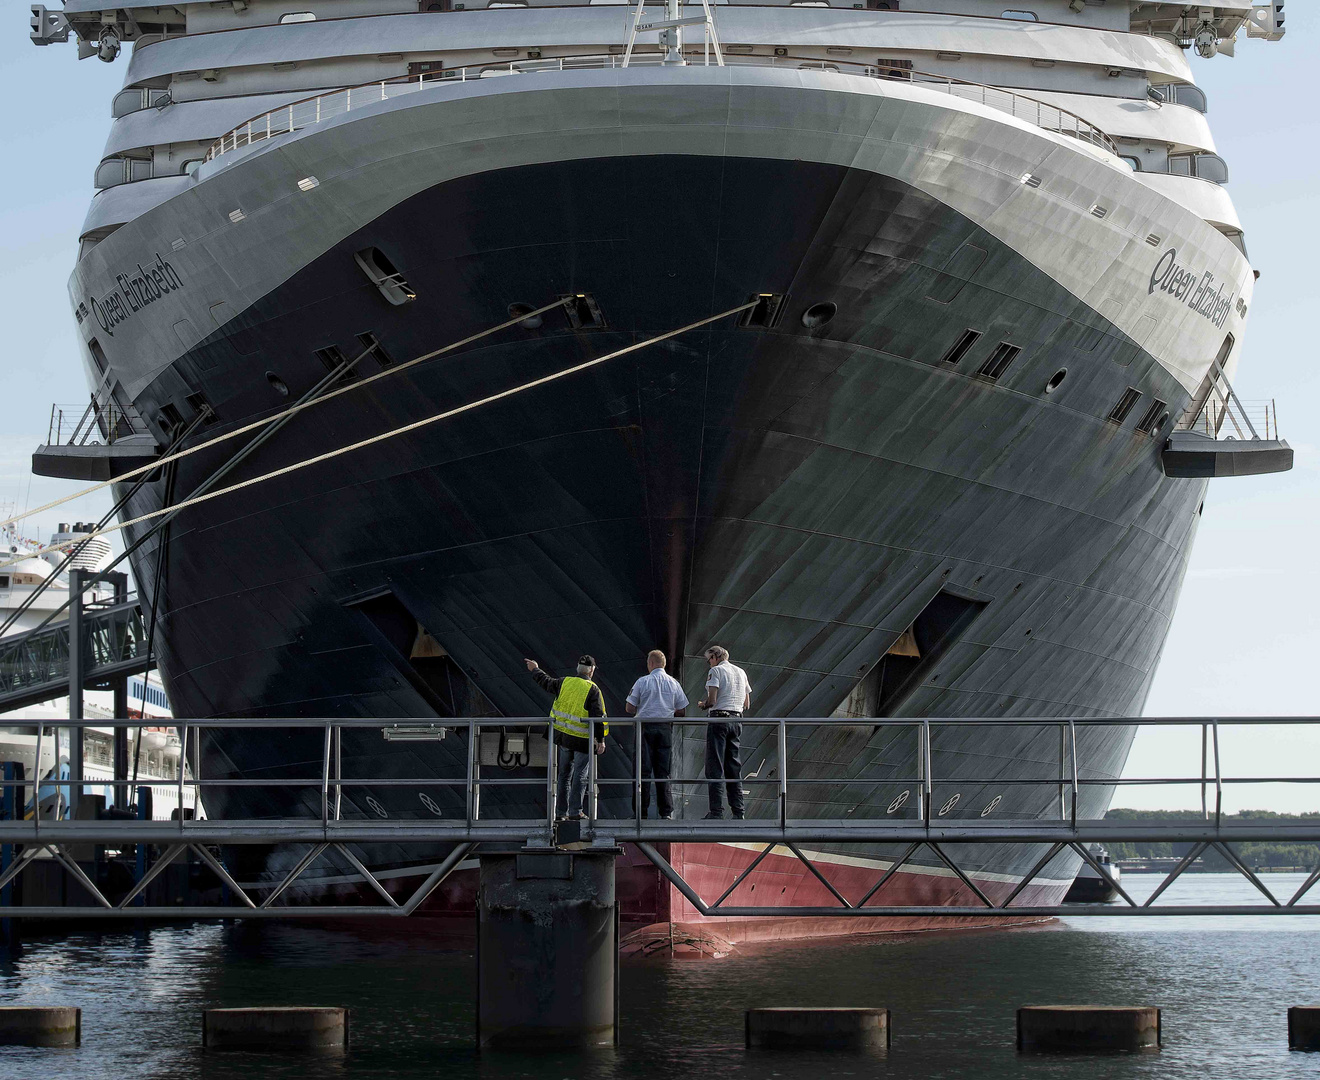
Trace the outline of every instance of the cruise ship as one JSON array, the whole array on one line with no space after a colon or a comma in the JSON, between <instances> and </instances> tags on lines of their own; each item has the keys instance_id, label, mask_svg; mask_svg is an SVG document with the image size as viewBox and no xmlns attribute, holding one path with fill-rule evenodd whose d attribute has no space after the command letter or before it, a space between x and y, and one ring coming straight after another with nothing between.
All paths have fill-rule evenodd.
<instances>
[{"instance_id":1,"label":"cruise ship","mask_svg":"<svg viewBox=\"0 0 1320 1080\"><path fill-rule=\"evenodd\" d=\"M136 578L159 623L159 667L177 716L542 717L550 704L525 673L523 656L565 673L587 651L614 713L656 646L694 699L705 681L704 648L719 642L750 675L754 716L857 719L793 742L795 769L818 780L791 808L797 818L913 815L914 742L884 717L1134 716L1141 712L1174 611L1211 474L1216 443L1256 283L1193 66L1284 36L1283 5L1114 0L817 0L644 4L527 0L211 0L151 6L70 0L63 9L34 7L32 38L125 67L69 287L105 451L37 454L42 471L89 478L283 414L273 434L218 443L118 489L126 521L178 504L223 472L225 485L289 471L126 530ZM985 727L941 734L930 749L941 814L1036 818L1058 813L1057 793L1007 781L1060 775L1057 736ZM722 940L911 927L915 919L709 924L645 865L624 885L625 915L643 933ZM344 734L344 775L461 777L465 741L404 742ZM257 730L205 740L207 776L294 776L321 744ZM458 788L346 790L342 815L404 818L463 813ZM932 854L907 864L885 887L885 903L956 904L972 895ZM719 893L756 854L737 845L685 844L669 852L699 892ZM821 882L776 852L738 887L800 906L833 902ZM823 872L848 896L864 892L887 865L883 852L819 851ZM984 850L969 872L987 896L1004 896L1037 855ZM204 795L211 816L320 812L245 788ZM1122 772L1130 730L1090 730L1080 752L1098 778ZM510 778L545 769L543 740L510 761L495 731L480 759ZM482 815L535 816L535 788L484 791ZM1060 856L1021 900L1061 900L1078 865ZM743 743L748 776L774 767L773 742L749 724ZM1178 436L1204 430L1202 466L1172 467ZM701 730L681 731L680 774L699 776ZM611 738L601 775L631 776L631 747ZM1079 813L1101 817L1112 789L1089 786ZM401 852L368 851L368 861L406 875ZM749 817L773 813L763 787L750 783ZM627 816L628 800L604 788L601 815ZM706 794L689 784L679 812L700 817ZM352 880L346 868L317 863L323 887ZM440 903L468 903L457 884Z\"/></svg>"},{"instance_id":2,"label":"cruise ship","mask_svg":"<svg viewBox=\"0 0 1320 1080\"><path fill-rule=\"evenodd\" d=\"M92 536L94 523L61 523L46 544L24 536L12 521L0 529L0 627L0 643L6 644L61 616L70 596L69 570L100 571L111 561L112 549L106 539ZM35 796L42 816L67 817L74 813L71 742L75 735L58 722L71 716L68 694L60 694L48 700L0 712L0 762L20 765L23 777L38 779ZM179 795L177 781L182 742L172 724L168 699L155 671L124 679L128 718L157 721L158 726L128 731L126 753L131 766L128 778L131 787L152 789L152 817L162 821L178 815ZM82 706L84 719L104 721L105 725L86 729L83 736L83 792L115 805L113 723L117 715L114 690L86 690ZM87 589L83 597L92 604L103 605L113 602L114 589L105 583ZM201 816L195 788L183 790L184 811ZM7 664L21 665L21 656L0 655L0 677L11 677ZM0 518L16 518L14 505L0 504ZM33 813L33 791L28 788L26 813Z\"/></svg>"}]
</instances>

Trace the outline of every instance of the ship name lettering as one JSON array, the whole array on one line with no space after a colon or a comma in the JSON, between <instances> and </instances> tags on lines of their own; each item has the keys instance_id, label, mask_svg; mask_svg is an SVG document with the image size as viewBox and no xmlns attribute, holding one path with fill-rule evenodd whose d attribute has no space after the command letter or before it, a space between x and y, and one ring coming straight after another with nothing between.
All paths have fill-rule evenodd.
<instances>
[{"instance_id":1,"label":"ship name lettering","mask_svg":"<svg viewBox=\"0 0 1320 1080\"><path fill-rule=\"evenodd\" d=\"M157 252L155 263L146 269L139 262L132 271L115 275L117 291L108 292L100 298L89 295L86 303L103 331L113 338L115 327L154 302L183 287L181 274Z\"/></svg>"},{"instance_id":2,"label":"ship name lettering","mask_svg":"<svg viewBox=\"0 0 1320 1080\"><path fill-rule=\"evenodd\" d=\"M1241 310L1244 306L1231 288L1226 290L1226 283L1217 282L1212 272L1206 270L1200 274L1179 264L1177 260L1177 249L1170 248L1160 258L1150 276L1148 296L1158 289L1179 302L1185 302L1190 309L1209 320L1218 328L1223 327L1230 310Z\"/></svg>"}]
</instances>

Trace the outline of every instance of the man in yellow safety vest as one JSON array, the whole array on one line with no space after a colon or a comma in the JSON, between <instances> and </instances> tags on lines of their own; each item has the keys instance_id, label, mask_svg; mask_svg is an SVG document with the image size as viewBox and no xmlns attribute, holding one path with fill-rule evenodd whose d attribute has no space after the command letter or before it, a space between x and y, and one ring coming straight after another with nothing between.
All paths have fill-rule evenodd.
<instances>
[{"instance_id":1,"label":"man in yellow safety vest","mask_svg":"<svg viewBox=\"0 0 1320 1080\"><path fill-rule=\"evenodd\" d=\"M532 659L525 659L525 665L540 686L556 696L550 711L555 745L558 749L558 763L556 795L560 819L586 817L585 808L588 769L591 753L603 754L608 730L601 691L592 680L596 665L593 656L583 655L578 660L576 676L553 678ZM593 724L592 719L600 719L601 723Z\"/></svg>"}]
</instances>

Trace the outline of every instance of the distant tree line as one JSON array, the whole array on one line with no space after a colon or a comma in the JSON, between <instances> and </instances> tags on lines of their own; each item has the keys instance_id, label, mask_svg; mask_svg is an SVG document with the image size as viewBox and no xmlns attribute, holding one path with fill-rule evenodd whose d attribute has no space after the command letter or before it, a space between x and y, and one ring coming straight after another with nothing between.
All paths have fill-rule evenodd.
<instances>
[{"instance_id":1,"label":"distant tree line","mask_svg":"<svg viewBox=\"0 0 1320 1080\"><path fill-rule=\"evenodd\" d=\"M1234 850L1249 868L1301 867L1311 869L1320 864L1320 845L1289 843L1242 843L1234 846ZM1182 857L1193 847L1191 843L1146 842L1109 844L1108 849L1112 860ZM1320 812L1287 815L1265 810L1246 810L1235 814L1223 814L1224 822L1239 825L1267 822L1274 824L1314 824L1320 817ZM1175 821L1204 821L1201 811L1162 811L1111 809L1106 816L1107 820ZM1209 871L1228 871L1233 869L1224 857L1214 850L1202 852L1197 868Z\"/></svg>"}]
</instances>

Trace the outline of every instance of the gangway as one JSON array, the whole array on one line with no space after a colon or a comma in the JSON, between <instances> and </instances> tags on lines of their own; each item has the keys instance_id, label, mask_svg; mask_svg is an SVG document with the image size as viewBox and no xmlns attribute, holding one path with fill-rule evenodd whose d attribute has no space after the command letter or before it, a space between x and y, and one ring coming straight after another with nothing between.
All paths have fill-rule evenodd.
<instances>
[{"instance_id":1,"label":"gangway","mask_svg":"<svg viewBox=\"0 0 1320 1080\"><path fill-rule=\"evenodd\" d=\"M71 671L70 622L63 621L0 639L0 713L63 697L69 693ZM146 672L154 664L149 655L148 625L136 597L104 606L86 606L82 613L81 657L84 689L98 689L115 680Z\"/></svg>"},{"instance_id":2,"label":"gangway","mask_svg":"<svg viewBox=\"0 0 1320 1080\"><path fill-rule=\"evenodd\" d=\"M511 853L611 853L631 844L705 917L996 917L1214 915L1320 915L1320 902L1305 902L1320 878L1320 864L1290 896L1275 894L1235 848L1254 841L1320 844L1320 815L1292 823L1231 821L1223 813L1224 792L1240 785L1320 785L1318 775L1232 776L1223 766L1222 731L1247 727L1256 742L1271 727L1296 735L1320 736L1320 718L878 718L875 729L911 739L910 769L898 774L821 777L813 767L810 738L832 727L858 729L857 719L744 719L744 730L759 727L767 756L742 782L755 790L747 820L646 820L639 814L641 721L611 719L632 775L597 775L594 754L589 769L590 817L567 836L555 817L552 778L543 767L512 778L505 769L481 770L481 735L513 731L528 739L544 737L548 721L541 717L449 719L225 719L176 722L183 745L175 784L208 803L205 820L2 820L0 895L38 858L56 858L81 887L79 906L7 905L4 917L67 918L290 918L410 916L466 858ZM1100 774L1087 760L1087 745L1102 745L1117 729L1181 728L1200 735L1200 769L1173 776L1131 778ZM467 764L446 775L347 776L340 765L343 738L366 736L417 741L416 762L425 762L425 743L453 738ZM302 764L256 776L205 776L194 746L235 729L257 729L300 742ZM825 905L782 907L727 903L738 887L772 851L799 858L833 898ZM957 748L971 726L1020 728L1033 746L1058 747L1058 756L999 777L970 776L956 770ZM1080 811L1099 806L1093 788L1188 784L1200 792L1202 812L1195 820L1086 818ZM1143 903L1133 899L1088 850L1088 844L1153 841L1187 845L1186 853ZM702 896L660 849L667 843L754 844L764 851L717 899ZM1262 903L1189 906L1159 902L1168 888L1206 852L1217 853L1261 894ZM227 888L231 902L221 905L133 906L152 879L184 854L201 859ZM1091 865L1123 898L1116 904L1023 904L1021 894L1060 857ZM929 907L885 905L884 887L913 857L937 861L966 886L957 903ZM122 851L149 844L161 852L153 867L125 895L106 895L75 857L92 844ZM873 851L876 879L864 895L847 898L829 882L814 854L839 843ZM821 785L899 788L912 798L874 801L870 818L804 817ZM237 787L266 787L303 815L238 821L216 816L206 793ZM361 884L382 902L348 902L322 894L304 874L323 857L354 869ZM1030 817L999 817L983 810L973 791L1044 788L1048 810ZM255 844L277 852L267 863L282 869L268 880L240 885L225 867L224 849ZM520 785L541 809L523 820L483 814L481 792ZM387 818L369 794L399 788L436 793L429 810L409 819ZM1025 848L1021 878L988 885L975 868L990 848ZM390 890L368 852L385 844L424 879L400 895ZM32 781L8 780L2 786L17 793L9 805L23 805ZM626 806L633 795L631 814L608 816L600 805ZM672 785L707 785L706 777L673 777ZM675 724L699 729L710 721L684 718ZM947 793L956 788L969 794L961 805ZM59 726L86 727L91 722L59 720Z\"/></svg>"}]
</instances>

